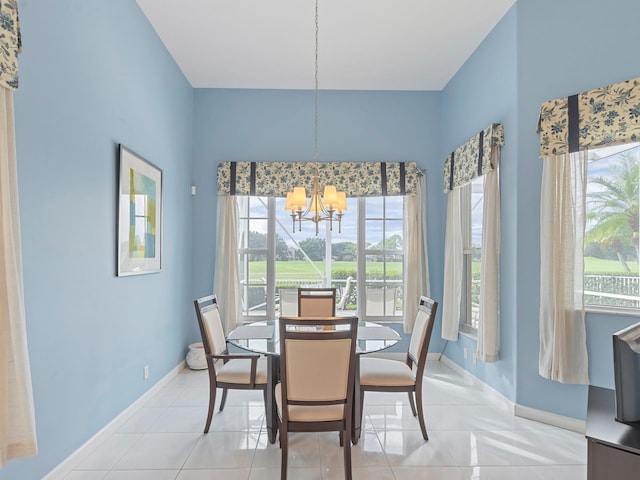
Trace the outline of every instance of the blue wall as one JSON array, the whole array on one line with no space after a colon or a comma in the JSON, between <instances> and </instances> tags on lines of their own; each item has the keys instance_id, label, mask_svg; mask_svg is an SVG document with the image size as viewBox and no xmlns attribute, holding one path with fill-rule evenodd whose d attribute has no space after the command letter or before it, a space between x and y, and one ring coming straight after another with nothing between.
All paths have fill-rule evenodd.
<instances>
[{"instance_id":1,"label":"blue wall","mask_svg":"<svg viewBox=\"0 0 640 480\"><path fill-rule=\"evenodd\" d=\"M314 135L314 91L196 89L195 97L194 178L198 186L194 214L198 220L194 226L193 247L195 261L193 276L196 296L212 290L215 237L216 189L215 181L218 163L224 161L309 161L313 159ZM438 225L445 220L442 214L440 135L440 92L320 91L319 96L319 157L321 161L399 161L414 162L427 171L428 223ZM442 297L442 266L441 255L444 239L442 228L428 228L430 271L432 279L432 295L437 299ZM433 349L441 348L439 337L434 336Z\"/></svg>"},{"instance_id":2,"label":"blue wall","mask_svg":"<svg viewBox=\"0 0 640 480\"><path fill-rule=\"evenodd\" d=\"M190 191L193 124L193 91L133 0L33 2L19 1L24 47L20 60L20 90L14 94L27 327L40 455L32 459L15 459L0 471L0 480L41 478L114 418L182 360L195 330L190 284L191 257L189 232L192 228ZM116 147L120 142L163 169L163 250L162 273L116 278ZM143 365L150 365L150 379L143 380Z\"/></svg>"},{"instance_id":3,"label":"blue wall","mask_svg":"<svg viewBox=\"0 0 640 480\"><path fill-rule=\"evenodd\" d=\"M540 184L542 173L542 163L538 156L539 139L536 128L540 105L545 101L640 76L640 52L637 48L637 19L640 14L640 3L635 0L586 1L582 0L520 0L517 5L518 21L518 166L517 189L518 219L539 219ZM586 387L565 385L543 379L537 374L538 362L539 248L539 221L519 221L517 228L517 268L520 273L517 279L517 312L518 332L517 399L520 404L578 418L584 418L586 410ZM590 378L592 384L613 387L612 332L637 321L637 317L587 314L587 336Z\"/></svg>"},{"instance_id":4,"label":"blue wall","mask_svg":"<svg viewBox=\"0 0 640 480\"><path fill-rule=\"evenodd\" d=\"M445 354L459 364L518 404L584 420L586 413L586 387L548 381L538 375L539 249L539 210L542 163L538 156L538 138L536 127L540 105L544 101L639 76L640 54L636 48L634 19L640 12L640 3L633 0L615 0L605 4L612 17L603 22L604 7L601 1L570 0L561 2L533 0L519 0L500 22L446 87L442 95L442 146L444 155L491 122L502 122L505 127L505 144L501 162L502 226L500 328L501 344L500 361L492 364L473 363L463 358L463 348L475 352L476 340L462 336L458 342L446 344ZM592 384L613 388L612 333L639 318L587 313L587 326L590 378Z\"/></svg>"}]
</instances>

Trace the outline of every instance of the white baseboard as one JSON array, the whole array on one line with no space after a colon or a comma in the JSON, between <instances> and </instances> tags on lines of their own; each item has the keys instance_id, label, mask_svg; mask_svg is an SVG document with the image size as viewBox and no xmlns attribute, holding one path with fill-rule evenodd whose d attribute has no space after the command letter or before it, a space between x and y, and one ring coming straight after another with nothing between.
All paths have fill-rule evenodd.
<instances>
[{"instance_id":1,"label":"white baseboard","mask_svg":"<svg viewBox=\"0 0 640 480\"><path fill-rule=\"evenodd\" d=\"M185 367L185 360L173 369L146 392L80 447L70 455L46 475L41 480L63 480L75 467L79 463L113 433L146 403L145 402L155 394L181 372Z\"/></svg>"},{"instance_id":2,"label":"white baseboard","mask_svg":"<svg viewBox=\"0 0 640 480\"><path fill-rule=\"evenodd\" d=\"M515 405L515 415L532 420L576 432L584 434L586 430L586 422L581 420L552 413L517 404Z\"/></svg>"},{"instance_id":3,"label":"white baseboard","mask_svg":"<svg viewBox=\"0 0 640 480\"><path fill-rule=\"evenodd\" d=\"M505 410L510 412L514 415L520 417L543 423L579 433L584 433L586 428L586 422L581 420L521 405L514 402L505 397L499 392L483 382L475 376L444 355L442 355L440 361L465 378L470 380L485 392L492 397L495 403Z\"/></svg>"},{"instance_id":4,"label":"white baseboard","mask_svg":"<svg viewBox=\"0 0 640 480\"><path fill-rule=\"evenodd\" d=\"M515 405L514 403L492 387L483 382L471 373L460 366L444 355L443 355L439 359L444 364L466 379L471 381L486 394L491 397L494 404L503 410L512 414L515 412Z\"/></svg>"}]
</instances>

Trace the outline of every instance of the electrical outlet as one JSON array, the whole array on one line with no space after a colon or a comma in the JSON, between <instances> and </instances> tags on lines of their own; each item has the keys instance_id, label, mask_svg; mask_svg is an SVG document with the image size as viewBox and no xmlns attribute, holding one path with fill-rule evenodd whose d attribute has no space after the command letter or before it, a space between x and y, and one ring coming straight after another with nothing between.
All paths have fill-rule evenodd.
<instances>
[{"instance_id":1,"label":"electrical outlet","mask_svg":"<svg viewBox=\"0 0 640 480\"><path fill-rule=\"evenodd\" d=\"M474 352L472 358L473 364L476 365L477 363L477 354L478 353Z\"/></svg>"},{"instance_id":2,"label":"electrical outlet","mask_svg":"<svg viewBox=\"0 0 640 480\"><path fill-rule=\"evenodd\" d=\"M464 359L467 359L468 357L467 348L465 347L463 351L463 355Z\"/></svg>"},{"instance_id":3,"label":"electrical outlet","mask_svg":"<svg viewBox=\"0 0 640 480\"><path fill-rule=\"evenodd\" d=\"M143 368L143 376L144 380L147 380L149 377L149 366L147 365L146 364Z\"/></svg>"}]
</instances>

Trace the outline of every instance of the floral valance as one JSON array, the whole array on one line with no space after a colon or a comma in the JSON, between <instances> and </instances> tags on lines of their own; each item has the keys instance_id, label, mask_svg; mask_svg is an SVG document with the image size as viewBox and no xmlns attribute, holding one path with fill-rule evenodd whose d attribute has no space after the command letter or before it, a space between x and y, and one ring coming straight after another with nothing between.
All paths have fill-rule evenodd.
<instances>
[{"instance_id":1,"label":"floral valance","mask_svg":"<svg viewBox=\"0 0 640 480\"><path fill-rule=\"evenodd\" d=\"M542 105L537 130L540 135L540 157L547 157L607 146L635 142L640 138L640 78L603 87L578 94L546 102Z\"/></svg>"},{"instance_id":2,"label":"floral valance","mask_svg":"<svg viewBox=\"0 0 640 480\"><path fill-rule=\"evenodd\" d=\"M444 193L462 187L472 182L474 178L481 176L494 169L495 166L490 163L492 148L499 148L504 145L504 130L502 124L496 123L484 129L454 151L448 155L444 163L443 175L444 179Z\"/></svg>"},{"instance_id":3,"label":"floral valance","mask_svg":"<svg viewBox=\"0 0 640 480\"><path fill-rule=\"evenodd\" d=\"M335 185L338 191L344 191L348 197L389 196L415 194L418 180L422 173L414 162L327 162L318 164L320 188L326 185ZM296 186L304 186L309 193L313 188L315 169L315 162L225 162L219 164L217 177L218 187L218 195L250 195L283 197Z\"/></svg>"},{"instance_id":4,"label":"floral valance","mask_svg":"<svg viewBox=\"0 0 640 480\"><path fill-rule=\"evenodd\" d=\"M16 0L0 0L0 86L13 91L17 90L18 86L18 53L20 53L22 48L18 14L18 8Z\"/></svg>"}]
</instances>

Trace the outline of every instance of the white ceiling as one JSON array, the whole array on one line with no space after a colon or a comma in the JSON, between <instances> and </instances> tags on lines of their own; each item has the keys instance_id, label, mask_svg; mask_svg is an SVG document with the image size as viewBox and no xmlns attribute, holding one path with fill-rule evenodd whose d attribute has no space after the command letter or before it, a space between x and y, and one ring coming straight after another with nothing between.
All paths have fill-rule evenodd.
<instances>
[{"instance_id":1,"label":"white ceiling","mask_svg":"<svg viewBox=\"0 0 640 480\"><path fill-rule=\"evenodd\" d=\"M454 75L516 0L319 0L319 55L318 80L320 89L355 90L442 90ZM200 88L314 89L314 0L136 0L192 87Z\"/></svg>"}]
</instances>

